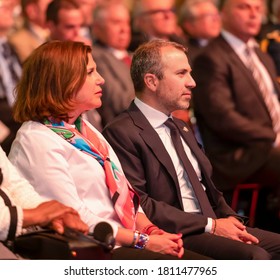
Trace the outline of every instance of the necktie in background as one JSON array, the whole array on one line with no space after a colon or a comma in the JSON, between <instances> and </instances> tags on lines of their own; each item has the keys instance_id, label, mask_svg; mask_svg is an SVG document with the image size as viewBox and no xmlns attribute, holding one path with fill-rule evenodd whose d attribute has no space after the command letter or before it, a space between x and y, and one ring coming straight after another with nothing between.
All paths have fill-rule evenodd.
<instances>
[{"instance_id":1,"label":"necktie in background","mask_svg":"<svg viewBox=\"0 0 280 280\"><path fill-rule=\"evenodd\" d=\"M189 180L192 186L195 193L197 199L200 205L201 210L204 215L208 217L215 218L216 218L216 216L213 210L205 191L204 190L192 165L187 156L183 147L182 140L181 142L180 132L178 128L174 122L171 118L167 118L169 119L163 124L170 128L171 138L178 156L184 168L188 175Z\"/></svg>"},{"instance_id":2,"label":"necktie in background","mask_svg":"<svg viewBox=\"0 0 280 280\"><path fill-rule=\"evenodd\" d=\"M250 70L252 74L253 77L258 85L263 97L265 103L270 114L272 120L273 126L275 132L280 132L280 109L279 102L276 97L273 96L274 93L269 91L266 84L262 74L259 69L258 64L257 66L255 62L252 55L253 50L249 47L248 46L245 50L245 54L247 59L247 66Z\"/></svg>"},{"instance_id":3,"label":"necktie in background","mask_svg":"<svg viewBox=\"0 0 280 280\"><path fill-rule=\"evenodd\" d=\"M132 60L131 56L127 55L125 55L122 59L123 62L130 68Z\"/></svg>"}]
</instances>

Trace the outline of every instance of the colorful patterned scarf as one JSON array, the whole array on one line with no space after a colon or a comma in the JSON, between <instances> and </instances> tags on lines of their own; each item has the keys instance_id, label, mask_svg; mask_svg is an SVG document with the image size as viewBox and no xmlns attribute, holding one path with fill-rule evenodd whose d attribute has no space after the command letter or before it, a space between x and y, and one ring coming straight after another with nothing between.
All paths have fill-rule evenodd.
<instances>
[{"instance_id":1,"label":"colorful patterned scarf","mask_svg":"<svg viewBox=\"0 0 280 280\"><path fill-rule=\"evenodd\" d=\"M109 158L108 146L105 141L99 138L94 131L89 128L80 116L75 122L76 128L65 122L56 123L45 119L44 124L68 142L83 152L89 155L98 161L104 170L106 178L106 184L110 192L111 198L116 212L124 227L131 229L135 229L135 222L140 199L127 180L125 176Z\"/></svg>"}]
</instances>

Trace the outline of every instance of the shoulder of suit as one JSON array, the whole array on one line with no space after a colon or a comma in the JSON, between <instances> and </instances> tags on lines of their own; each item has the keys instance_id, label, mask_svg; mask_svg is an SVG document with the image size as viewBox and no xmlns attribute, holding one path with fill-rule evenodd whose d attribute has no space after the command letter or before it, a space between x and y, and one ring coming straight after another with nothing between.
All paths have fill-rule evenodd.
<instances>
[{"instance_id":1,"label":"shoulder of suit","mask_svg":"<svg viewBox=\"0 0 280 280\"><path fill-rule=\"evenodd\" d=\"M280 32L279 30L275 30L267 34L265 38L260 42L260 47L263 52L267 52L270 45L275 44L280 44Z\"/></svg>"},{"instance_id":2,"label":"shoulder of suit","mask_svg":"<svg viewBox=\"0 0 280 280\"><path fill-rule=\"evenodd\" d=\"M267 38L271 40L276 40L274 41L280 42L280 30L274 30L274 31L267 34Z\"/></svg>"}]
</instances>

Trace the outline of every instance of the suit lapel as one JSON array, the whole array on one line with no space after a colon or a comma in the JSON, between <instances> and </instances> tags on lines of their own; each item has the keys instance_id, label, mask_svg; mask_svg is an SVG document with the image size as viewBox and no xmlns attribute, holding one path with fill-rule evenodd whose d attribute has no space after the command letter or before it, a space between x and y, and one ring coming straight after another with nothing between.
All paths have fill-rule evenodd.
<instances>
[{"instance_id":1,"label":"suit lapel","mask_svg":"<svg viewBox=\"0 0 280 280\"><path fill-rule=\"evenodd\" d=\"M172 178L176 186L177 195L180 199L181 206L183 207L177 175L173 164L171 159L164 146L160 138L147 119L133 102L128 109L128 112L132 119L135 125L140 128L140 135L144 141L158 160L166 169L166 170Z\"/></svg>"},{"instance_id":2,"label":"suit lapel","mask_svg":"<svg viewBox=\"0 0 280 280\"><path fill-rule=\"evenodd\" d=\"M273 74L271 66L268 61L265 54L258 48L256 48L255 51L261 62L262 62L269 74L273 83L275 90L279 99L280 93L280 88L279 84L276 80L275 74Z\"/></svg>"},{"instance_id":3,"label":"suit lapel","mask_svg":"<svg viewBox=\"0 0 280 280\"><path fill-rule=\"evenodd\" d=\"M256 94L260 101L263 105L269 116L270 118L270 115L267 109L267 107L263 99L262 93L261 93L259 88L250 71L235 52L232 48L226 41L223 37L219 37L221 38L221 46L225 51L226 49L227 57L231 60L230 65L242 72L245 77L246 75L246 80L249 81L249 82L254 89L254 93ZM259 52L258 55L261 60L264 64L266 66L267 66L264 62L260 56Z\"/></svg>"}]
</instances>

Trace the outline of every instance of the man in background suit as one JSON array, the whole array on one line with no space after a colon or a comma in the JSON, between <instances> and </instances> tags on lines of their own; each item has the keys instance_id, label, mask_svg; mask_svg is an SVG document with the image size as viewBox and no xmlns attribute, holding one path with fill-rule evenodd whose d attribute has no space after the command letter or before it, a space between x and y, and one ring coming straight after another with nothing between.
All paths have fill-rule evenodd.
<instances>
[{"instance_id":1,"label":"man in background suit","mask_svg":"<svg viewBox=\"0 0 280 280\"><path fill-rule=\"evenodd\" d=\"M46 27L46 17L45 15L47 6L52 0L22 0L20 1L23 20L23 25L18 29L11 33L9 37L9 41L12 45L16 52L22 64L33 50L43 43L48 39L49 33Z\"/></svg>"},{"instance_id":2,"label":"man in background suit","mask_svg":"<svg viewBox=\"0 0 280 280\"><path fill-rule=\"evenodd\" d=\"M201 51L211 40L219 35L221 28L221 22L219 12L213 0L189 0L184 2L180 9L179 14L178 20L181 27L185 34L187 42L188 52L188 56L191 65L195 58Z\"/></svg>"},{"instance_id":3,"label":"man in background suit","mask_svg":"<svg viewBox=\"0 0 280 280\"><path fill-rule=\"evenodd\" d=\"M21 65L19 61L18 57L15 52L8 40L8 36L14 26L15 21L13 15L15 7L15 2L11 0L7 0L0 3L0 143L4 151L8 154L10 150L11 145L20 126L20 125L13 120L12 113L12 107L14 100L14 89L21 75Z\"/></svg>"},{"instance_id":4,"label":"man in background suit","mask_svg":"<svg viewBox=\"0 0 280 280\"><path fill-rule=\"evenodd\" d=\"M179 145L173 145L170 136L171 113L175 110L188 108L192 89L196 85L190 74L191 69L183 46L172 42L157 40L153 40L139 47L134 54L131 69L131 74L136 94L136 98L129 108L106 127L103 133L117 154L122 164L123 169L128 179L141 196L141 204L147 216L155 223L166 230L177 231L183 233L184 247L215 259L263 259L280 258L280 235L258 229L248 228L240 221L236 214L226 203L222 195L215 187L211 179L211 165L198 145L189 127L181 120L174 118L173 126L177 127L176 131L180 132L182 151L177 153L176 149ZM190 163L185 160L178 160L186 154ZM175 130L171 128L171 137Z\"/></svg>"},{"instance_id":5,"label":"man in background suit","mask_svg":"<svg viewBox=\"0 0 280 280\"><path fill-rule=\"evenodd\" d=\"M103 92L102 99L102 106L97 109L101 117L103 126L104 126L129 106L134 97L134 93L133 86L129 72L132 54L127 51L131 38L130 19L129 10L124 4L113 2L111 3L105 3L97 5L94 10L92 30L95 40L93 44L93 57L96 62L98 69L98 71L106 81L102 88Z\"/></svg>"},{"instance_id":6,"label":"man in background suit","mask_svg":"<svg viewBox=\"0 0 280 280\"><path fill-rule=\"evenodd\" d=\"M221 35L212 41L197 58L193 65L193 75L198 85L194 90L193 104L198 124L206 152L213 166L213 180L218 188L223 191L230 201L233 190L236 184L248 181L259 183L266 187L273 187L276 193L272 200L278 199L275 205L279 210L280 174L280 130L279 122L273 121L273 117L280 118L279 94L280 90L273 62L269 56L261 52L253 37L260 31L263 4L263 0L227 0L222 3L222 14L223 29ZM267 97L271 100L272 108L265 101ZM258 71L263 79L255 79ZM251 69L252 59L257 66Z\"/></svg>"}]
</instances>

